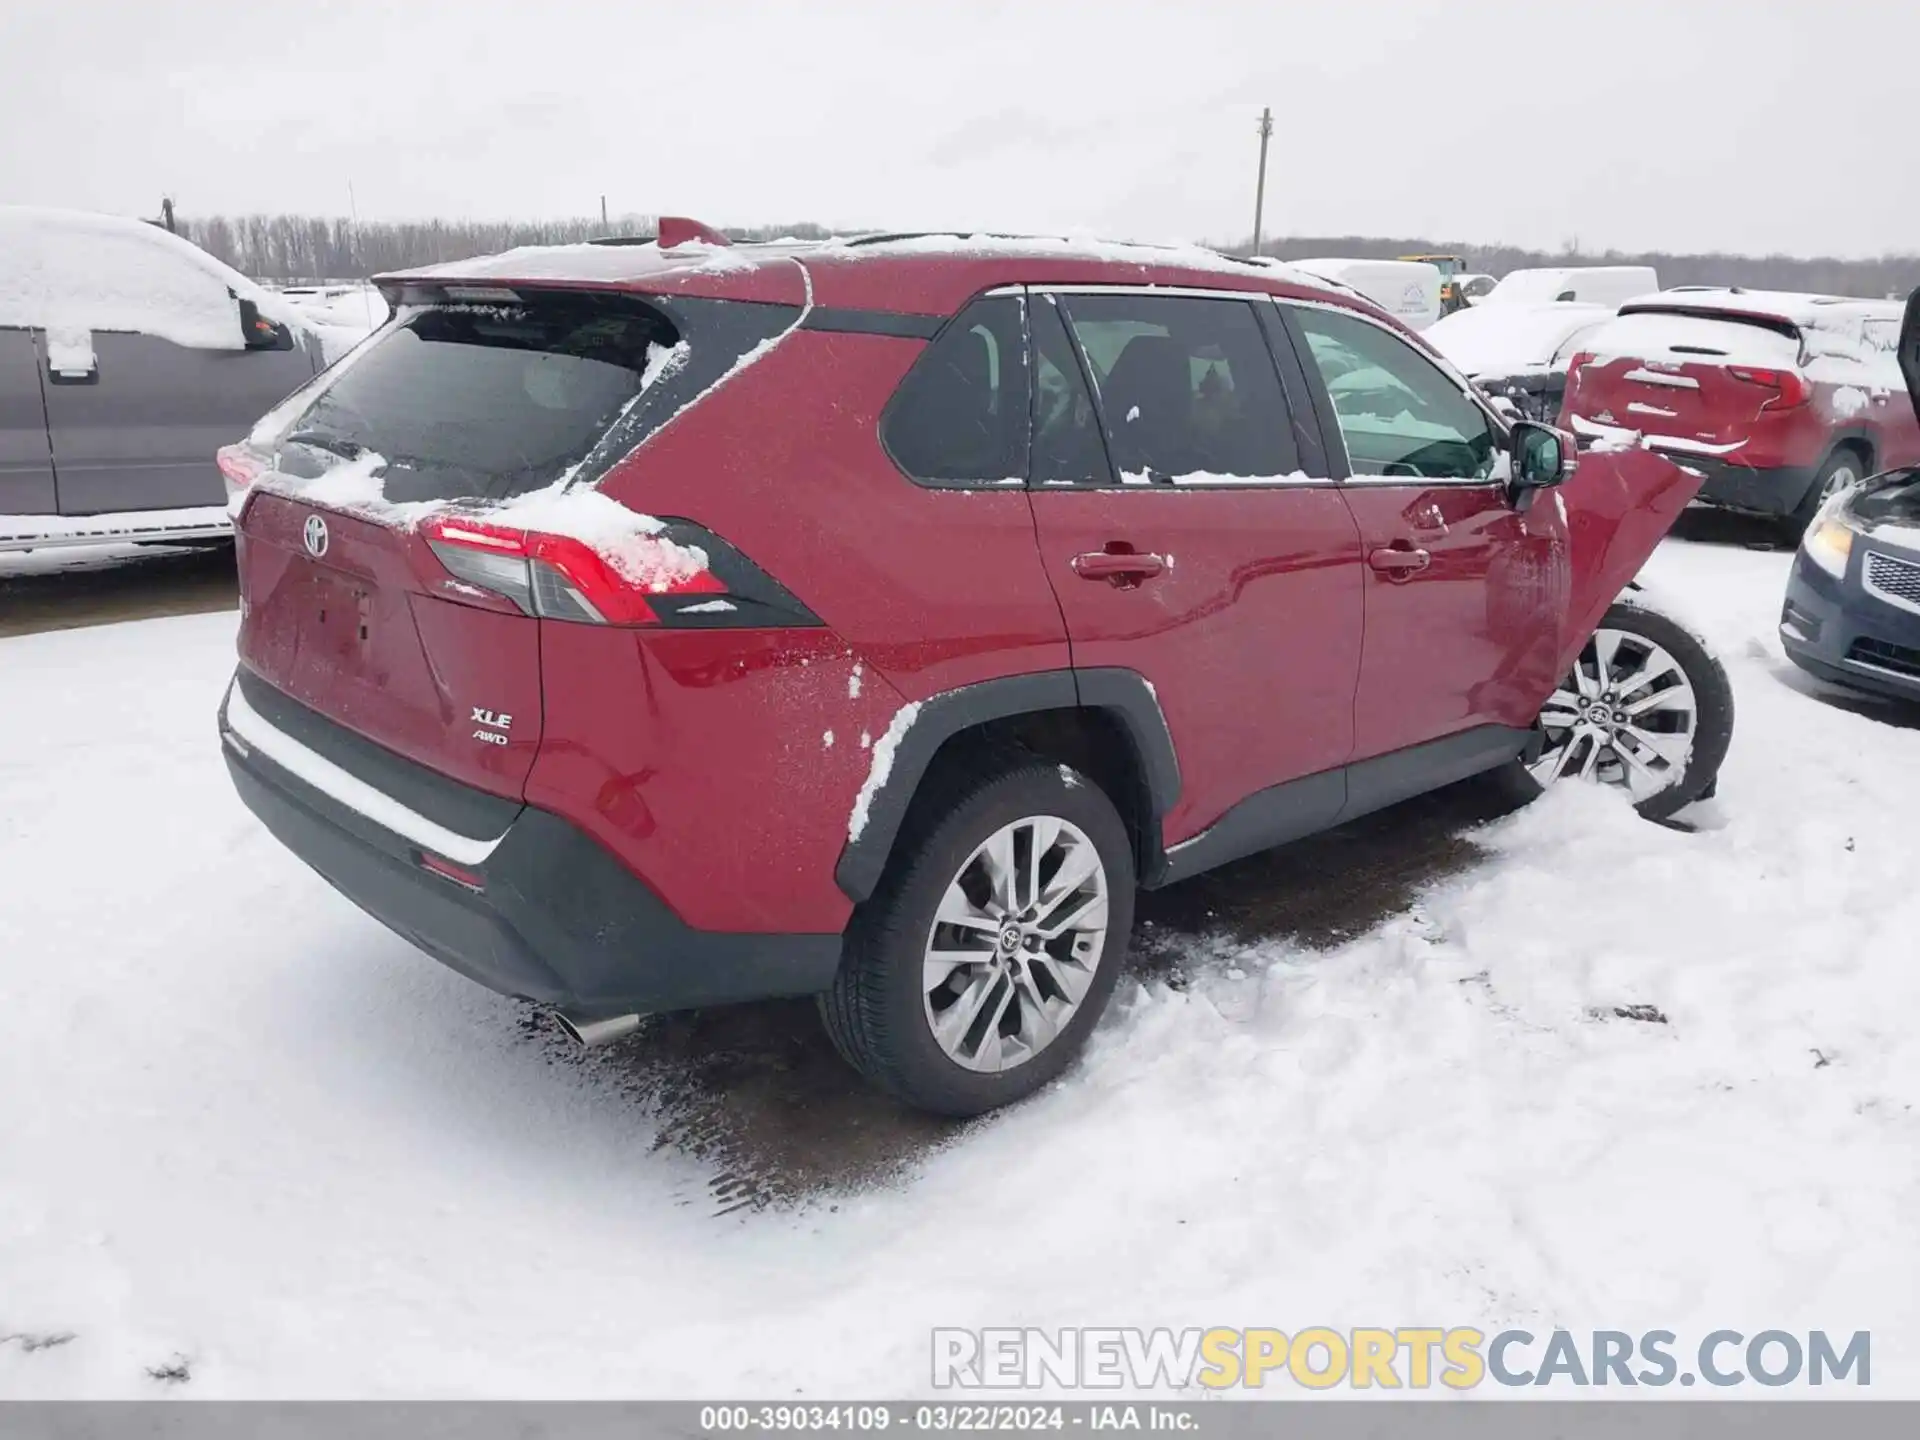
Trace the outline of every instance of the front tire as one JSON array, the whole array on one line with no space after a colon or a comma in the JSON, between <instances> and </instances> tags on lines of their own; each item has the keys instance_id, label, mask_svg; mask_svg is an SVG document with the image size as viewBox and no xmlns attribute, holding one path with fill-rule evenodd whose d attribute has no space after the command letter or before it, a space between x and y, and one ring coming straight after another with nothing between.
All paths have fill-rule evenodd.
<instances>
[{"instance_id":1,"label":"front tire","mask_svg":"<svg viewBox=\"0 0 1920 1440\"><path fill-rule=\"evenodd\" d=\"M1713 790L1730 744L1734 717L1732 690L1722 666L1688 630L1656 610L1630 597L1612 605L1540 715L1543 746L1537 759L1514 762L1495 773L1499 783L1516 803L1528 803L1553 784L1578 777L1628 789L1641 816L1663 821Z\"/></svg>"},{"instance_id":2,"label":"front tire","mask_svg":"<svg viewBox=\"0 0 1920 1440\"><path fill-rule=\"evenodd\" d=\"M1130 835L1110 800L1091 780L1066 766L1025 762L974 782L906 834L876 893L855 912L833 988L819 999L824 1024L839 1053L872 1083L918 1108L949 1116L973 1116L1023 1098L1053 1080L1077 1055L1110 998L1127 951L1134 906L1135 870Z\"/></svg>"}]
</instances>

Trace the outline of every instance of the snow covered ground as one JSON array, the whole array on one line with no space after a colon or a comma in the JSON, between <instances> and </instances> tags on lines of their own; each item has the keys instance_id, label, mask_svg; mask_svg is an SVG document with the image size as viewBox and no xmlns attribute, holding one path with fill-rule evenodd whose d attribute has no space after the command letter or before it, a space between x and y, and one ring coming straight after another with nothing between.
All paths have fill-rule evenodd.
<instances>
[{"instance_id":1,"label":"snow covered ground","mask_svg":"<svg viewBox=\"0 0 1920 1440\"><path fill-rule=\"evenodd\" d=\"M1772 634L1787 557L1670 540L1649 567L1727 657L1740 707L1733 753L1695 834L1644 824L1611 794L1569 790L1478 835L1491 857L1339 948L1198 946L1186 991L1126 986L1084 1065L1037 1101L931 1145L892 1183L717 1216L707 1161L672 1141L613 1055L577 1060L522 1023L522 1012L424 959L337 897L265 835L230 794L212 712L231 663L231 615L169 619L0 641L0 1338L0 1394L38 1396L846 1395L926 1391L930 1327L988 1325L1443 1325L1873 1332L1873 1394L1920 1396L1920 905L1911 835L1920 807L1920 735L1890 711L1822 702L1786 663ZM174 1364L192 1377L171 1387L148 1374ZM1646 1005L1666 1023L1618 1017Z\"/></svg>"}]
</instances>

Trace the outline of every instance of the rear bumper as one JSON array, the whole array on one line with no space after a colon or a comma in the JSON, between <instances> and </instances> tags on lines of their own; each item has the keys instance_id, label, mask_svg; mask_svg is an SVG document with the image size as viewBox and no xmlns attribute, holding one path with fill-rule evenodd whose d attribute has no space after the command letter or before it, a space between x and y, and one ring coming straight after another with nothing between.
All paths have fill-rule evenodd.
<instances>
[{"instance_id":1,"label":"rear bumper","mask_svg":"<svg viewBox=\"0 0 1920 1440\"><path fill-rule=\"evenodd\" d=\"M1511 400L1524 418L1547 424L1557 423L1565 395L1566 377L1564 372L1544 371L1528 371L1502 374L1488 374L1472 377L1476 386L1486 395Z\"/></svg>"},{"instance_id":2,"label":"rear bumper","mask_svg":"<svg viewBox=\"0 0 1920 1440\"><path fill-rule=\"evenodd\" d=\"M1664 450L1656 442L1648 447L1680 466L1699 472L1704 478L1698 500L1715 506L1766 516L1788 516L1797 509L1813 485L1818 467L1753 467L1721 458Z\"/></svg>"},{"instance_id":3,"label":"rear bumper","mask_svg":"<svg viewBox=\"0 0 1920 1440\"><path fill-rule=\"evenodd\" d=\"M382 763L414 771L403 778L414 799L431 785L439 818L463 818L465 830L449 831L448 856L392 828L393 812L374 816L341 800L353 787L329 781L329 767L366 748L358 739L311 764L308 725L332 723L301 709L301 736L292 736L248 706L244 726L253 744L230 723L231 695L219 714L225 761L242 800L281 842L367 913L447 966L494 991L589 1015L686 1009L746 1000L814 994L830 986L841 953L839 935L723 933L690 929L646 884L589 836L556 814L520 806L496 838L468 838L501 803L390 755ZM422 856L449 861L477 882L472 887L423 867ZM271 748L293 768L266 753L261 725L271 728ZM274 719L282 719L293 702L279 696Z\"/></svg>"},{"instance_id":4,"label":"rear bumper","mask_svg":"<svg viewBox=\"0 0 1920 1440\"><path fill-rule=\"evenodd\" d=\"M1789 516L1796 510L1812 488L1819 466L1764 466L1752 464L1741 448L1741 459L1726 453L1708 453L1716 448L1676 437L1661 437L1571 414L1564 416L1564 423L1573 431L1582 449L1602 444L1616 448L1641 447L1703 477L1698 501L1726 508L1764 516Z\"/></svg>"},{"instance_id":5,"label":"rear bumper","mask_svg":"<svg viewBox=\"0 0 1920 1440\"><path fill-rule=\"evenodd\" d=\"M1808 562L1803 554L1797 557L1788 584L1778 633L1784 649L1794 663L1817 678L1855 690L1899 699L1920 701L1920 615L1884 603L1864 591L1857 576L1861 562L1859 541L1846 580L1836 578Z\"/></svg>"}]
</instances>

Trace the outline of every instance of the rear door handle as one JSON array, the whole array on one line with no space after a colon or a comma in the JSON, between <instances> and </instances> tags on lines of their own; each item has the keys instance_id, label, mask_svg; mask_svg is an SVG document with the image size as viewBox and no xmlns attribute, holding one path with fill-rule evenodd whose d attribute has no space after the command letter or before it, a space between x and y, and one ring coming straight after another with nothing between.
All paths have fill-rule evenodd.
<instances>
[{"instance_id":1,"label":"rear door handle","mask_svg":"<svg viewBox=\"0 0 1920 1440\"><path fill-rule=\"evenodd\" d=\"M1118 585L1159 576L1166 570L1165 558L1157 554L1101 551L1078 554L1069 562L1076 575L1086 580L1105 580Z\"/></svg>"},{"instance_id":2,"label":"rear door handle","mask_svg":"<svg viewBox=\"0 0 1920 1440\"><path fill-rule=\"evenodd\" d=\"M1371 551L1368 558L1371 569L1393 576L1406 576L1426 569L1431 563L1431 555L1426 549L1390 547L1383 547Z\"/></svg>"}]
</instances>

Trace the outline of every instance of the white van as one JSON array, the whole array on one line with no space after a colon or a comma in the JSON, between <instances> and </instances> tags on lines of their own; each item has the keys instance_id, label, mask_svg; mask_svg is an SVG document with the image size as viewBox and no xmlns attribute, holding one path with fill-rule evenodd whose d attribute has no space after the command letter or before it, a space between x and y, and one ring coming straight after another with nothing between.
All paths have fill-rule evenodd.
<instances>
[{"instance_id":1,"label":"white van","mask_svg":"<svg viewBox=\"0 0 1920 1440\"><path fill-rule=\"evenodd\" d=\"M1414 330L1423 329L1437 321L1441 314L1441 276L1438 267L1426 262L1348 258L1313 258L1287 261L1289 265L1353 289Z\"/></svg>"},{"instance_id":2,"label":"white van","mask_svg":"<svg viewBox=\"0 0 1920 1440\"><path fill-rule=\"evenodd\" d=\"M1511 271L1476 304L1537 304L1557 301L1607 305L1616 308L1630 300L1656 292L1659 288L1656 269L1644 266L1593 266L1526 269Z\"/></svg>"}]
</instances>

